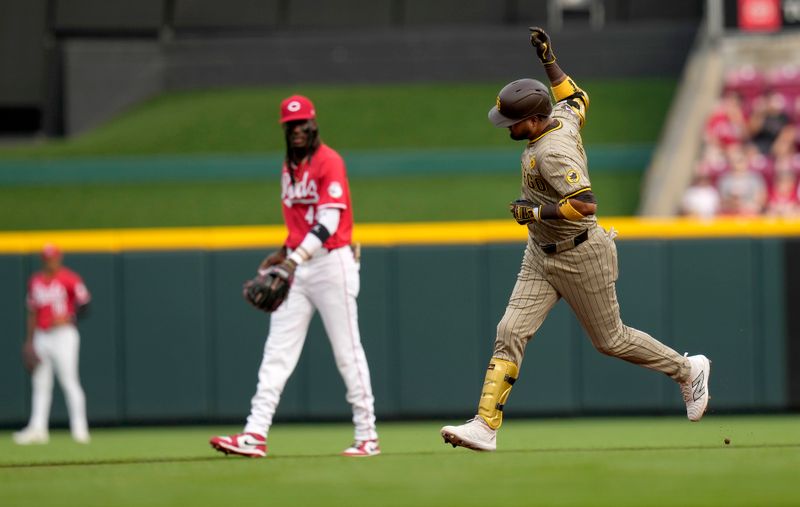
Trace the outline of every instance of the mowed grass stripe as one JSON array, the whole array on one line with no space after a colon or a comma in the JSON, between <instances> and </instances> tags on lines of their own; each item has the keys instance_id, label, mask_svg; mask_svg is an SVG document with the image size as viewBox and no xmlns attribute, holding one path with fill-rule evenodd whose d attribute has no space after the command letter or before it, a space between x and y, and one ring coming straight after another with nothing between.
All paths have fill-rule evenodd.
<instances>
[{"instance_id":1,"label":"mowed grass stripe","mask_svg":"<svg viewBox=\"0 0 800 507\"><path fill-rule=\"evenodd\" d=\"M204 457L194 456L162 458L78 461L29 462L7 464L0 464L0 469L29 468L47 468L93 466L168 464L177 464L193 462L210 462L228 459L255 460L261 459L278 460L291 460L346 459L339 454L325 454L277 455L271 454L266 458L253 458L238 456L208 456ZM539 448L493 451L494 454L523 454L584 453L665 452L696 451L719 451L730 452L757 449L800 449L800 443L783 443L779 444L712 445L694 446L663 446L576 448ZM439 451L426 451L398 452L384 452L378 459L398 457L431 456L444 454ZM476 451L462 449L457 452L476 453Z\"/></svg>"},{"instance_id":2,"label":"mowed grass stripe","mask_svg":"<svg viewBox=\"0 0 800 507\"><path fill-rule=\"evenodd\" d=\"M616 507L667 506L708 506L799 505L800 494L795 477L800 465L800 416L723 417L712 414L696 425L678 417L589 419L506 420L499 436L499 453L477 453L444 445L437 431L443 422L382 423L378 426L385 455L366 459L350 459L336 456L352 439L351 424L278 424L270 430L270 457L261 460L219 456L208 445L209 436L240 431L240 427L147 428L95 430L91 446L73 444L67 431L54 431L49 446L15 447L7 433L0 436L0 463L47 463L73 461L165 461L112 465L5 467L0 474L0 505L19 507L48 505L62 507L169 507L188 504L192 507L290 505L369 507L447 506L472 507L499 505L506 507L612 505ZM732 438L730 447L722 443L725 437Z\"/></svg>"},{"instance_id":3,"label":"mowed grass stripe","mask_svg":"<svg viewBox=\"0 0 800 507\"><path fill-rule=\"evenodd\" d=\"M24 145L15 147L0 146L0 158L55 158L80 156L181 154L196 153L238 154L280 152L285 149L283 133L278 123L278 105L283 98L294 93L305 93L315 101L322 138L339 150L375 150L401 148L434 148L507 146L511 144L505 131L494 127L486 119L487 111L494 105L496 93L505 82L486 83L384 84L356 85L305 85L241 89L204 90L164 94L138 106L100 127L73 139ZM587 144L615 143L620 144L656 142L676 85L675 79L584 80L574 76L592 97L592 103L583 135Z\"/></svg>"},{"instance_id":4,"label":"mowed grass stripe","mask_svg":"<svg viewBox=\"0 0 800 507\"><path fill-rule=\"evenodd\" d=\"M282 224L279 178L277 173L269 180L249 181L108 185L0 187L0 230L34 230L251 225ZM507 205L520 195L520 177L517 167L510 167L507 173L434 176L419 176L353 179L350 183L356 224L368 222L455 221L510 218ZM636 208L641 175L630 173L599 173L592 181L602 216L620 216L632 214Z\"/></svg>"}]
</instances>

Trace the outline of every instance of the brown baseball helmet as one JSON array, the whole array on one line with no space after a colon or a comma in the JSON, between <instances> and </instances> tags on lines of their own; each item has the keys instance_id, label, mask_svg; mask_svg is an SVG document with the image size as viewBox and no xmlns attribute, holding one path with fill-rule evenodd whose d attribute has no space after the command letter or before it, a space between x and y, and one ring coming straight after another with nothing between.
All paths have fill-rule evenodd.
<instances>
[{"instance_id":1,"label":"brown baseball helmet","mask_svg":"<svg viewBox=\"0 0 800 507\"><path fill-rule=\"evenodd\" d=\"M496 104L488 113L489 120L497 127L508 127L518 122L534 116L549 116L552 111L552 104L548 88L538 80L526 78L514 81L503 87L497 95Z\"/></svg>"}]
</instances>

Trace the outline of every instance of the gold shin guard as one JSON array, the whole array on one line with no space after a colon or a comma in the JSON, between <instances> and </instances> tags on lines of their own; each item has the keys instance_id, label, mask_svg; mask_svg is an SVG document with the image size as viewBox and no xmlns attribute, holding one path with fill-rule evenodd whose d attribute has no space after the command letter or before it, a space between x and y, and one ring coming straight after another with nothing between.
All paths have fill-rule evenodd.
<instances>
[{"instance_id":1,"label":"gold shin guard","mask_svg":"<svg viewBox=\"0 0 800 507\"><path fill-rule=\"evenodd\" d=\"M497 429L502 425L503 407L510 393L512 386L518 377L518 366L513 362L493 357L490 361L487 371L479 404L478 415L493 429Z\"/></svg>"}]
</instances>

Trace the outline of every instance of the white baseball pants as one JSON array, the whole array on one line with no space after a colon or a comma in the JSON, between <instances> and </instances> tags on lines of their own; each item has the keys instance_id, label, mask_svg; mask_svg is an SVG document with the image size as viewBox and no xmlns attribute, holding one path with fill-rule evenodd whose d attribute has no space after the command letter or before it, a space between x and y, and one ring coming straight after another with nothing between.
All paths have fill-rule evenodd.
<instances>
[{"instance_id":1,"label":"white baseball pants","mask_svg":"<svg viewBox=\"0 0 800 507\"><path fill-rule=\"evenodd\" d=\"M356 298L360 289L359 267L349 246L327 252L324 250L297 268L294 282L287 299L272 315L270 327L258 376L257 390L251 401L251 410L244 431L267 436L282 392L299 359L314 311L318 310L332 347L336 364L346 386L346 399L352 406L356 440L377 439L374 409L374 400L367 361L361 342L358 323Z\"/></svg>"},{"instance_id":2,"label":"white baseball pants","mask_svg":"<svg viewBox=\"0 0 800 507\"><path fill-rule=\"evenodd\" d=\"M41 361L32 373L32 411L27 429L44 431L48 430L53 388L53 375L57 376L66 400L70 421L71 432L74 438L81 439L88 437L88 428L85 403L85 396L79 380L79 333L74 325L69 324L54 327L47 330L35 329L33 337L33 347Z\"/></svg>"}]
</instances>

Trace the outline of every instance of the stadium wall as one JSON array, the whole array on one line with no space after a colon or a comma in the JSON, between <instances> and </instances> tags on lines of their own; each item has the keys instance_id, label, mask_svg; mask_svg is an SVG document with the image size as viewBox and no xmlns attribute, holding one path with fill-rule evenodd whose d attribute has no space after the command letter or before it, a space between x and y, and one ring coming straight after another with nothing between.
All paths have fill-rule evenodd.
<instances>
[{"instance_id":1,"label":"stadium wall","mask_svg":"<svg viewBox=\"0 0 800 507\"><path fill-rule=\"evenodd\" d=\"M81 373L92 423L240 421L247 413L269 319L241 301L241 284L261 259L265 250L212 233L206 239L207 248L176 249L175 244L188 242L177 233L166 232L164 242L153 242L153 235L143 232L90 253L91 245L77 236L65 263L82 274L94 296L89 315L80 323L82 342ZM491 240L464 232L462 241L432 245L411 244L409 232L399 227L395 244L374 234L363 251L360 308L361 330L372 373L378 416L384 418L468 416L475 408L485 366L491 353L495 325L501 316L517 272L524 245L498 226ZM785 410L792 405L789 388L797 374L797 360L788 354L795 319L787 305L795 291L786 279L798 241L775 237L741 237L658 239L644 237L619 241L620 277L617 288L625 322L656 335L679 351L703 352L714 360L713 411ZM608 413L677 413L683 408L679 392L671 380L596 353L564 301L558 304L528 348L525 365L509 406L509 416ZM25 311L23 298L27 276L39 266L35 252L0 254L0 330L0 384L3 390L0 425L22 425L29 413L29 381L19 358ZM301 361L285 392L278 414L281 420L349 419L349 409L322 325L315 316ZM67 421L63 401L58 392L53 412L55 422ZM450 238L470 229L469 223L450 227ZM282 232L276 231L266 242L280 243ZM6 237L0 245L10 252L14 242Z\"/></svg>"}]
</instances>

